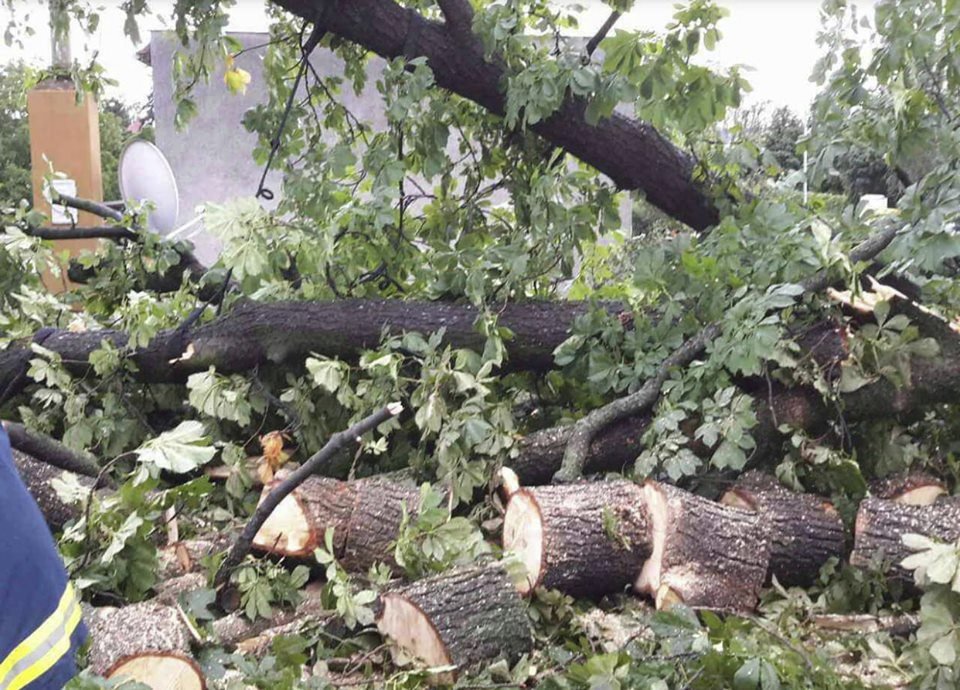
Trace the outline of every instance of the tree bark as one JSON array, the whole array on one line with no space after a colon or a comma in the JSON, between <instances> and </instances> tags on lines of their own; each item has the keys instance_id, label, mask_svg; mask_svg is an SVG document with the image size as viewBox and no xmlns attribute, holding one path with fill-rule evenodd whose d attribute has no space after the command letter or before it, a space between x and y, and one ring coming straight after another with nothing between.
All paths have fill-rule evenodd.
<instances>
[{"instance_id":1,"label":"tree bark","mask_svg":"<svg viewBox=\"0 0 960 690\"><path fill-rule=\"evenodd\" d=\"M817 581L821 567L831 558L841 559L845 555L846 533L842 520L830 502L817 496L796 493L785 489L772 476L756 472L748 472L720 499L722 504L754 511L759 514L770 552L770 564L768 578L775 577L780 584L787 586L810 586Z\"/></svg>"},{"instance_id":2,"label":"tree bark","mask_svg":"<svg viewBox=\"0 0 960 690\"><path fill-rule=\"evenodd\" d=\"M932 505L938 498L947 494L946 485L939 479L927 473L918 472L890 477L872 482L870 486L870 494L876 498L890 500L900 503L919 506Z\"/></svg>"},{"instance_id":3,"label":"tree bark","mask_svg":"<svg viewBox=\"0 0 960 690\"><path fill-rule=\"evenodd\" d=\"M525 595L537 587L556 589L576 597L598 598L604 595L624 590L637 576L651 554L650 529L645 507L643 489L629 480L526 488L513 494L507 507L503 529L503 549L519 556L528 576L517 588Z\"/></svg>"},{"instance_id":4,"label":"tree bark","mask_svg":"<svg viewBox=\"0 0 960 690\"><path fill-rule=\"evenodd\" d=\"M486 338L473 327L479 312L472 306L454 303L383 300L346 299L329 302L242 302L225 315L190 330L174 329L161 332L145 347L134 352L131 357L138 370L135 376L146 382L181 382L190 374L215 366L220 373L244 372L268 363L288 363L302 360L312 352L348 359L356 358L362 350L378 346L385 331L395 334L412 331L427 334L443 329L445 342L455 347L483 349ZM507 345L510 369L544 370L553 368L553 352L569 335L574 320L592 307L588 302L541 302L509 304L499 312L499 324L511 330L515 337ZM82 333L54 329L43 341L43 347L61 355L67 369L80 377L89 371L89 356L106 340L122 350L129 340L123 332L107 329ZM36 355L24 344L0 352L0 391L6 390L18 380ZM621 308L613 302L604 306L615 313Z\"/></svg>"},{"instance_id":5,"label":"tree bark","mask_svg":"<svg viewBox=\"0 0 960 690\"><path fill-rule=\"evenodd\" d=\"M504 657L511 663L532 648L533 642L526 612L517 590L499 563L456 569L383 594L376 627L404 654L418 659L428 667L455 666L455 672L441 674L438 683L452 682L457 672L483 661Z\"/></svg>"},{"instance_id":6,"label":"tree bark","mask_svg":"<svg viewBox=\"0 0 960 690\"><path fill-rule=\"evenodd\" d=\"M879 568L893 578L913 582L912 574L901 566L901 562L913 553L901 540L904 534L917 534L940 541L953 542L960 538L960 501L953 499L943 499L927 506L908 505L894 501L875 498L868 498L860 503L855 525L855 543L850 559L851 565L867 568Z\"/></svg>"},{"instance_id":7,"label":"tree bark","mask_svg":"<svg viewBox=\"0 0 960 690\"><path fill-rule=\"evenodd\" d=\"M769 550L759 514L718 504L672 486L649 481L643 486L652 530L652 554L645 564L636 584L637 590L654 597L658 610L680 603L691 607L742 613L755 609L769 566Z\"/></svg>"},{"instance_id":8,"label":"tree bark","mask_svg":"<svg viewBox=\"0 0 960 690\"><path fill-rule=\"evenodd\" d=\"M585 115L587 101L568 96L552 116L530 127L534 132L608 176L619 188L643 191L648 202L700 232L718 222L719 212L701 187L693 181L694 163L691 157L677 148L649 124L615 114L593 125L587 123ZM485 59L483 47L475 35L466 36L455 27L428 20L414 10L405 8L392 0L352 0L337 4L334 11L324 13L321 20L326 30L388 59L425 57L439 86L478 104L495 115L503 116L505 112L504 82L507 76L501 66ZM315 21L326 4L326 0L274 0L275 4L309 21Z\"/></svg>"},{"instance_id":9,"label":"tree bark","mask_svg":"<svg viewBox=\"0 0 960 690\"><path fill-rule=\"evenodd\" d=\"M59 495L52 482L56 480L70 481L89 491L93 490L94 480L88 477L71 473L41 462L22 452L14 450L13 455L14 464L22 480L39 507L49 527L54 531L62 529L66 523L80 516L83 510L83 504L66 503Z\"/></svg>"},{"instance_id":10,"label":"tree bark","mask_svg":"<svg viewBox=\"0 0 960 690\"><path fill-rule=\"evenodd\" d=\"M334 529L334 554L345 568L354 572L363 572L376 562L395 564L392 545L397 538L402 516L402 505L406 504L407 514L416 515L419 507L419 489L376 479L346 481L312 476L280 503L254 538L253 544L260 551L287 557L305 557L324 544L324 534L329 527ZM273 488L272 484L264 488L264 497Z\"/></svg>"}]
</instances>

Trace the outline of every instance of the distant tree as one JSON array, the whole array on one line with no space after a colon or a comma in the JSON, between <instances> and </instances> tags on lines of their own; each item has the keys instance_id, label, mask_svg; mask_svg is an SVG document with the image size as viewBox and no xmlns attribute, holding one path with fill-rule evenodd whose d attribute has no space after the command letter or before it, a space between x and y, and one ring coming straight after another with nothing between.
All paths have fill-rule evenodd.
<instances>
[{"instance_id":1,"label":"distant tree","mask_svg":"<svg viewBox=\"0 0 960 690\"><path fill-rule=\"evenodd\" d=\"M803 122L785 105L773 111L769 120L765 125L763 133L762 144L776 159L781 168L785 170L798 170L801 166L801 159L797 153L797 144L804 132Z\"/></svg>"},{"instance_id":2,"label":"distant tree","mask_svg":"<svg viewBox=\"0 0 960 690\"><path fill-rule=\"evenodd\" d=\"M26 114L26 96L27 86L31 79L31 70L21 61L0 66L0 206L8 207L20 199L29 197L31 191L30 168L30 148Z\"/></svg>"}]
</instances>

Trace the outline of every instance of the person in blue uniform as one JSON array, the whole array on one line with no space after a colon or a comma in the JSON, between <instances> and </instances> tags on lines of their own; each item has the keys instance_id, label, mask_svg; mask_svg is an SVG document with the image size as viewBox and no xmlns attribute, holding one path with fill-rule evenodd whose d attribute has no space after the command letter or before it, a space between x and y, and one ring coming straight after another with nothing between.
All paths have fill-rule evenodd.
<instances>
[{"instance_id":1,"label":"person in blue uniform","mask_svg":"<svg viewBox=\"0 0 960 690\"><path fill-rule=\"evenodd\" d=\"M81 618L79 599L70 583L52 536L39 508L23 483L14 465L8 436L0 423L0 690L59 690L76 674L75 653L88 634Z\"/></svg>"}]
</instances>

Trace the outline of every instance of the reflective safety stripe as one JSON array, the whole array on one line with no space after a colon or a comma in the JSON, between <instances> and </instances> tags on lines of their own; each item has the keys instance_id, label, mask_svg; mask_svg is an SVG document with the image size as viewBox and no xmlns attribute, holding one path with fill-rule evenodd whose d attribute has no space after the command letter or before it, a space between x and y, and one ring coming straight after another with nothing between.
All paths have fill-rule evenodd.
<instances>
[{"instance_id":1,"label":"reflective safety stripe","mask_svg":"<svg viewBox=\"0 0 960 690\"><path fill-rule=\"evenodd\" d=\"M81 610L71 585L68 583L56 610L29 636L15 648L0 664L0 690L16 690L31 682L48 670L70 649L70 637L81 620Z\"/></svg>"}]
</instances>

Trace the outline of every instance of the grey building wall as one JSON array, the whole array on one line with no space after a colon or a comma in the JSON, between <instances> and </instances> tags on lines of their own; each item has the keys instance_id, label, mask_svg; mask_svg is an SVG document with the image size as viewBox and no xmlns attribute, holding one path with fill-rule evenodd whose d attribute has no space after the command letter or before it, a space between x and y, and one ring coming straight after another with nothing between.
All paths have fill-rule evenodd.
<instances>
[{"instance_id":1,"label":"grey building wall","mask_svg":"<svg viewBox=\"0 0 960 690\"><path fill-rule=\"evenodd\" d=\"M156 143L166 156L177 179L180 205L178 225L195 218L197 207L207 202L221 203L232 198L255 195L262 170L252 159L257 136L244 130L242 122L245 111L268 100L266 84L262 74L262 59L266 48L255 48L239 56L235 64L251 73L252 79L244 95L231 94L224 85L222 65L209 82L197 84L192 95L199 111L184 130L178 132L173 124L176 106L173 96L172 58L180 46L177 40L170 32L152 32L148 58L153 72ZM356 116L379 129L387 125L381 97L374 86L385 64L382 59L373 58L368 63L369 78L365 89L359 96L346 87L339 97ZM198 258L211 265L219 255L220 243L211 234L201 231L192 237ZM312 59L313 66L323 75L342 74L342 62L330 51L318 48ZM232 33L245 48L262 44L269 38L263 33ZM281 174L271 171L266 184L277 195L272 205L278 202L282 185ZM624 195L620 213L622 227L630 228L631 204L628 195ZM454 154L457 145L452 136L449 148ZM507 201L505 195L496 202Z\"/></svg>"}]
</instances>

